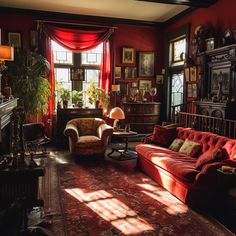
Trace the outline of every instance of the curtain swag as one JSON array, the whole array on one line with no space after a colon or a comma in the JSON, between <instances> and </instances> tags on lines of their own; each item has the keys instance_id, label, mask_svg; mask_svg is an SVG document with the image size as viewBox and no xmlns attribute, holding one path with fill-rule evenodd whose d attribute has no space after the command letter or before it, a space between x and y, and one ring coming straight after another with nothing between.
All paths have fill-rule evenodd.
<instances>
[{"instance_id":1,"label":"curtain swag","mask_svg":"<svg viewBox=\"0 0 236 236\"><path fill-rule=\"evenodd\" d=\"M47 24L43 24L43 28L42 29L45 34L53 40L68 50L75 52L79 52L86 51L92 49L96 47L100 44L108 39L114 31L115 30L111 28L107 29L87 30L62 28Z\"/></svg>"}]
</instances>

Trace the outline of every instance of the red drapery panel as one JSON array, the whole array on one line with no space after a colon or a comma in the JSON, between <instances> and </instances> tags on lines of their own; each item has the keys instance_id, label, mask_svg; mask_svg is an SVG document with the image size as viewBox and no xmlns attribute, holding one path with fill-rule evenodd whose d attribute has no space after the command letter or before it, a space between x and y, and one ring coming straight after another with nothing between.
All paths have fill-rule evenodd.
<instances>
[{"instance_id":1,"label":"red drapery panel","mask_svg":"<svg viewBox=\"0 0 236 236\"><path fill-rule=\"evenodd\" d=\"M87 30L63 28L47 24L44 24L42 28L43 31L47 37L46 44L46 56L51 65L51 69L49 81L51 85L51 95L55 94L54 93L55 84L54 75L54 66L53 57L50 39L51 39L70 51L77 52L87 51L96 47L103 42L103 51L101 68L99 82L99 86L107 92L110 90L111 82L112 78L111 71L111 58L111 50L109 40L108 40L114 31L115 30L111 28L105 29ZM52 131L52 118L54 110L54 100L52 96L49 102L49 114L47 124L48 135L51 137Z\"/></svg>"},{"instance_id":2,"label":"red drapery panel","mask_svg":"<svg viewBox=\"0 0 236 236\"><path fill-rule=\"evenodd\" d=\"M99 87L103 89L107 92L110 90L111 84L111 60L110 45L109 41L107 41L103 43L103 51L101 67L100 73L99 86Z\"/></svg>"},{"instance_id":3,"label":"red drapery panel","mask_svg":"<svg viewBox=\"0 0 236 236\"><path fill-rule=\"evenodd\" d=\"M57 27L50 25L44 25L43 30L51 39L55 41L62 46L67 49L76 52L80 52L92 49L96 47L100 44L105 41L110 37L114 30L109 28L110 29L89 30L72 29Z\"/></svg>"}]
</instances>

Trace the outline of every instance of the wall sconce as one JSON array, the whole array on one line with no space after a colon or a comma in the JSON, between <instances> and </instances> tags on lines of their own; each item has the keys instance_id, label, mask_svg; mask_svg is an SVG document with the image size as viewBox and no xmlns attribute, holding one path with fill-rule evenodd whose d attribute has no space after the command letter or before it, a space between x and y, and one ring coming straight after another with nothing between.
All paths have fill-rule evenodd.
<instances>
[{"instance_id":1,"label":"wall sconce","mask_svg":"<svg viewBox=\"0 0 236 236\"><path fill-rule=\"evenodd\" d=\"M2 71L3 71L8 68L5 65L5 61L13 61L14 59L14 48L10 46L8 46L0 45L0 99L3 99L2 91L1 87L1 83Z\"/></svg>"}]
</instances>

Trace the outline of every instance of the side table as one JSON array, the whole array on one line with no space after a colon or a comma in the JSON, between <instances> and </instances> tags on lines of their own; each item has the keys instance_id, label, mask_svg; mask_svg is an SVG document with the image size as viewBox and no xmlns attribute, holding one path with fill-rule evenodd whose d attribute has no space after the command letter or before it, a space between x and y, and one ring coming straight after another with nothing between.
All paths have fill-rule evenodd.
<instances>
[{"instance_id":1,"label":"side table","mask_svg":"<svg viewBox=\"0 0 236 236\"><path fill-rule=\"evenodd\" d=\"M113 131L112 137L114 138L118 138L123 140L123 142L111 143L111 152L107 154L107 156L115 160L119 160L120 161L136 159L137 157L137 153L134 151L129 150L128 147L129 138L136 136L138 133L134 131L130 131L128 132L123 130L119 130L114 132ZM120 153L119 154L119 157L111 155L116 152Z\"/></svg>"}]
</instances>

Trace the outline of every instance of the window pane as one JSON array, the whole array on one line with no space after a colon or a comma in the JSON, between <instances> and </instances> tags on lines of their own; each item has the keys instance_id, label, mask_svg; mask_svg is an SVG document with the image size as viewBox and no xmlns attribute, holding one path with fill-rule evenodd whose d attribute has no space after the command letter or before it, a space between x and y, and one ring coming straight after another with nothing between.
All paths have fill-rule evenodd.
<instances>
[{"instance_id":1,"label":"window pane","mask_svg":"<svg viewBox=\"0 0 236 236\"><path fill-rule=\"evenodd\" d=\"M180 74L173 74L172 77L172 82L171 99L171 104L172 106L182 104L183 102L183 73L178 73Z\"/></svg>"},{"instance_id":2,"label":"window pane","mask_svg":"<svg viewBox=\"0 0 236 236\"><path fill-rule=\"evenodd\" d=\"M186 40L184 39L180 39L182 40L175 41L173 44L173 49L174 47L173 52L174 52L173 55L173 61L175 62L179 61L183 61L184 57L183 59L184 52L185 54Z\"/></svg>"},{"instance_id":3,"label":"window pane","mask_svg":"<svg viewBox=\"0 0 236 236\"><path fill-rule=\"evenodd\" d=\"M82 65L100 65L101 63L101 57L103 48L103 44L101 44L94 49L84 52L82 52Z\"/></svg>"},{"instance_id":4,"label":"window pane","mask_svg":"<svg viewBox=\"0 0 236 236\"><path fill-rule=\"evenodd\" d=\"M55 102L57 105L57 102L61 100L60 97L60 90L61 88L65 88L71 91L72 91L72 84L70 78L70 69L68 68L55 68L54 72L55 74Z\"/></svg>"},{"instance_id":5,"label":"window pane","mask_svg":"<svg viewBox=\"0 0 236 236\"><path fill-rule=\"evenodd\" d=\"M99 87L98 86L98 84L99 74L100 70L90 69L86 69L85 72L85 81L83 81L83 91L86 91L89 87L92 82L95 86ZM87 98L86 93L83 93L84 106L86 107L93 108L95 107L94 104L90 104L88 100L88 96Z\"/></svg>"},{"instance_id":6,"label":"window pane","mask_svg":"<svg viewBox=\"0 0 236 236\"><path fill-rule=\"evenodd\" d=\"M72 52L64 48L58 44L56 42L52 41L52 46L54 57L54 63L65 64L71 64L72 66L73 62L73 59L72 54L73 56Z\"/></svg>"},{"instance_id":7,"label":"window pane","mask_svg":"<svg viewBox=\"0 0 236 236\"><path fill-rule=\"evenodd\" d=\"M170 66L174 66L183 65L184 63L185 58L186 42L186 38L182 38L182 39L171 41L170 40L169 47L169 62Z\"/></svg>"}]
</instances>

